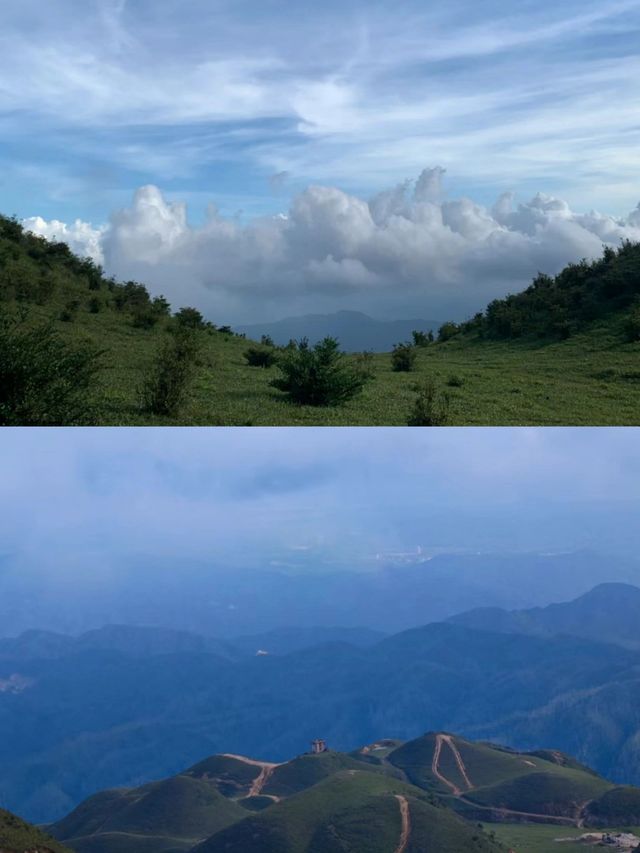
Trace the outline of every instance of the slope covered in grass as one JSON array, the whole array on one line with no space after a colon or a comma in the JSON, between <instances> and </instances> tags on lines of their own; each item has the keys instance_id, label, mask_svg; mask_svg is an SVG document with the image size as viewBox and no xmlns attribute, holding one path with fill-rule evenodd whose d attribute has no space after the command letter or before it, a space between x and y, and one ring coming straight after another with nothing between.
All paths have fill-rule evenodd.
<instances>
[{"instance_id":1,"label":"slope covered in grass","mask_svg":"<svg viewBox=\"0 0 640 853\"><path fill-rule=\"evenodd\" d=\"M453 807L469 813L468 804L472 803L487 808L539 815L577 819L586 803L601 796L612 787L610 783L575 762L552 760L542 757L544 753L520 753L490 744L472 742L452 735L430 733L400 747L389 755L388 761L404 771L410 781L420 787L446 796Z\"/></svg>"},{"instance_id":2,"label":"slope covered in grass","mask_svg":"<svg viewBox=\"0 0 640 853\"><path fill-rule=\"evenodd\" d=\"M555 302L542 300L535 285L536 312L525 311L542 334L488 334L473 326L444 342L418 348L412 372L394 372L390 354L373 354L365 365L370 377L362 392L343 405L324 407L291 404L270 382L281 374L277 367L250 367L243 356L249 343L224 326L225 317L196 329L199 350L193 383L181 409L176 415L153 415L142 408L142 386L167 335L176 323L165 300L150 298L144 287L134 282L120 284L106 278L91 262L74 257L65 244L52 244L24 232L17 223L0 216L0 311L12 315L25 314L24 324L31 329L49 323L64 340L77 346L87 341L101 352L100 370L92 382L95 401L92 421L100 424L303 425L406 425L416 398L416 384L432 379L438 391L451 397L447 422L453 425L588 424L637 424L640 420L640 369L637 362L640 345L632 332L637 311L632 300L637 288L638 246L626 247L620 261L604 258L586 271L567 268L571 287L552 285L567 298L566 311L575 309L575 322L564 323L562 335L548 330L544 311L556 316ZM592 287L598 307L588 317L583 310ZM609 268L625 267L621 285ZM356 354L347 358L355 366L362 362Z\"/></svg>"},{"instance_id":3,"label":"slope covered in grass","mask_svg":"<svg viewBox=\"0 0 640 853\"><path fill-rule=\"evenodd\" d=\"M198 853L218 853L224 851L241 851L249 853L338 853L345 850L354 853L388 853L398 848L402 834L402 816L398 796L406 797L411 823L411 828L406 851L412 853L431 848L442 853L458 853L462 851L500 851L500 847L473 826L459 818L447 809L433 805L422 793L411 786L385 776L359 771L342 771L310 788L214 836L195 849Z\"/></svg>"},{"instance_id":4,"label":"slope covered in grass","mask_svg":"<svg viewBox=\"0 0 640 853\"><path fill-rule=\"evenodd\" d=\"M7 853L72 853L69 849L56 841L38 828L24 821L10 812L0 809L0 850Z\"/></svg>"}]
</instances>

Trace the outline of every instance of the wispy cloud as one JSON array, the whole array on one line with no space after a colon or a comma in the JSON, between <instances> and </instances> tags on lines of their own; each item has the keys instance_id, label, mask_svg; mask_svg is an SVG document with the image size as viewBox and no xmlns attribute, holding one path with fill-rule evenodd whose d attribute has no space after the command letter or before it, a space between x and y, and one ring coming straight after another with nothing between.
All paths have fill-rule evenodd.
<instances>
[{"instance_id":1,"label":"wispy cloud","mask_svg":"<svg viewBox=\"0 0 640 853\"><path fill-rule=\"evenodd\" d=\"M0 107L5 145L5 171L28 158L47 161L63 175L67 158L113 165L121 187L171 178L183 193L207 186L214 198L230 161L242 166L235 175L237 193L254 194L261 179L266 206L275 204L265 179L276 173L289 172L291 192L310 182L339 183L352 191L367 192L418 170L426 162L442 162L470 192L479 185L490 191L537 181L538 188L566 192L572 201L606 207L635 203L638 192L628 181L637 152L640 93L628 83L638 76L637 38L640 31L640 2L633 0L498 3L494 0L458 0L431 9L414 0L396 6L332 0L321 7L305 0L294 7L243 0L239 3L93 0L79 17L73 0L61 0L53 6L26 0L0 9ZM79 192L72 215L87 218L87 195ZM21 199L19 181L5 177L5 195ZM240 149L233 131L249 133ZM58 216L68 218L69 204Z\"/></svg>"}]
</instances>

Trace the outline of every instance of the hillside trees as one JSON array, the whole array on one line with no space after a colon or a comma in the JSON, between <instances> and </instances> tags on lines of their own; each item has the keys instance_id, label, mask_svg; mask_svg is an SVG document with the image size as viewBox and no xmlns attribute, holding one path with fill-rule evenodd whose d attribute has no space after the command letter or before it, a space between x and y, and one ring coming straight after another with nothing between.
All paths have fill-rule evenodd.
<instances>
[{"instance_id":1,"label":"hillside trees","mask_svg":"<svg viewBox=\"0 0 640 853\"><path fill-rule=\"evenodd\" d=\"M0 425L77 425L94 423L97 417L95 401L95 380L100 367L100 353L92 343L82 341L69 343L57 334L51 324L29 325L15 317L5 316L0 319Z\"/></svg>"}]
</instances>

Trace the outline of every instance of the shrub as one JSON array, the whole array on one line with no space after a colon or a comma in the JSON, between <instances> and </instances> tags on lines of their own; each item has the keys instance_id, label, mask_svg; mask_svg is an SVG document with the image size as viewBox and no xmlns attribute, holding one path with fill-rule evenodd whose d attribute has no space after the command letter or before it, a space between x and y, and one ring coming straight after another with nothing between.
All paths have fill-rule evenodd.
<instances>
[{"instance_id":1,"label":"shrub","mask_svg":"<svg viewBox=\"0 0 640 853\"><path fill-rule=\"evenodd\" d=\"M425 332L417 330L413 330L412 333L413 342L414 346L421 347L425 347L429 345L433 340L433 334L431 331Z\"/></svg>"},{"instance_id":2,"label":"shrub","mask_svg":"<svg viewBox=\"0 0 640 853\"><path fill-rule=\"evenodd\" d=\"M144 407L152 413L162 415L175 415L183 403L194 376L198 350L198 343L195 331L184 326L179 326L169 333L159 349L152 370L143 385L142 394Z\"/></svg>"},{"instance_id":3,"label":"shrub","mask_svg":"<svg viewBox=\"0 0 640 853\"><path fill-rule=\"evenodd\" d=\"M626 323L626 337L629 342L636 342L640 341L640 303L636 302L632 307L629 313Z\"/></svg>"},{"instance_id":4,"label":"shrub","mask_svg":"<svg viewBox=\"0 0 640 853\"><path fill-rule=\"evenodd\" d=\"M71 299L66 302L64 307L59 316L59 320L66 322L70 322L74 319L80 303L78 299Z\"/></svg>"},{"instance_id":5,"label":"shrub","mask_svg":"<svg viewBox=\"0 0 640 853\"><path fill-rule=\"evenodd\" d=\"M100 352L89 342L70 343L61 338L49 324L30 328L15 319L5 317L0 320L0 425L74 425L94 423L97 418L93 395L95 378L100 368Z\"/></svg>"},{"instance_id":6,"label":"shrub","mask_svg":"<svg viewBox=\"0 0 640 853\"><path fill-rule=\"evenodd\" d=\"M99 298L94 296L89 299L87 305L89 312L94 314L101 312L102 304Z\"/></svg>"},{"instance_id":7,"label":"shrub","mask_svg":"<svg viewBox=\"0 0 640 853\"><path fill-rule=\"evenodd\" d=\"M459 333L460 329L459 325L455 323L451 322L447 322L442 325L439 330L438 335L438 342L444 342L450 339Z\"/></svg>"},{"instance_id":8,"label":"shrub","mask_svg":"<svg viewBox=\"0 0 640 853\"><path fill-rule=\"evenodd\" d=\"M413 370L416 358L416 351L414 346L408 342L396 344L393 348L392 353L392 369L397 372L409 372Z\"/></svg>"},{"instance_id":9,"label":"shrub","mask_svg":"<svg viewBox=\"0 0 640 853\"><path fill-rule=\"evenodd\" d=\"M367 378L360 372L350 367L344 354L340 351L337 339L327 337L311 348L306 337L293 346L285 349L278 365L282 376L271 381L272 386L287 393L293 402L318 406L337 405L350 399L361 390Z\"/></svg>"},{"instance_id":10,"label":"shrub","mask_svg":"<svg viewBox=\"0 0 640 853\"><path fill-rule=\"evenodd\" d=\"M261 344L264 346L270 347L274 347L275 345L273 340L271 336L267 334L268 335L262 335L261 338Z\"/></svg>"},{"instance_id":11,"label":"shrub","mask_svg":"<svg viewBox=\"0 0 640 853\"><path fill-rule=\"evenodd\" d=\"M200 311L191 307L182 307L175 315L177 322L182 326L189 329L199 329L204 327L205 323L203 316Z\"/></svg>"},{"instance_id":12,"label":"shrub","mask_svg":"<svg viewBox=\"0 0 640 853\"><path fill-rule=\"evenodd\" d=\"M368 380L372 378L374 374L374 353L371 351L364 351L356 355L356 367L360 374Z\"/></svg>"},{"instance_id":13,"label":"shrub","mask_svg":"<svg viewBox=\"0 0 640 853\"><path fill-rule=\"evenodd\" d=\"M265 347L251 347L243 353L248 365L257 367L268 368L275 364L277 358L276 353L273 349Z\"/></svg>"},{"instance_id":14,"label":"shrub","mask_svg":"<svg viewBox=\"0 0 640 853\"><path fill-rule=\"evenodd\" d=\"M462 387L464 383L464 379L456 374L452 374L447 380L446 384L450 387Z\"/></svg>"},{"instance_id":15,"label":"shrub","mask_svg":"<svg viewBox=\"0 0 640 853\"><path fill-rule=\"evenodd\" d=\"M448 421L450 401L448 395L438 389L433 379L427 379L422 385L416 386L417 396L407 422L408 426L442 426Z\"/></svg>"},{"instance_id":16,"label":"shrub","mask_svg":"<svg viewBox=\"0 0 640 853\"><path fill-rule=\"evenodd\" d=\"M156 313L151 305L145 305L141 306L137 306L133 309L132 316L132 323L134 328L147 329L153 328L159 320L159 315Z\"/></svg>"}]
</instances>

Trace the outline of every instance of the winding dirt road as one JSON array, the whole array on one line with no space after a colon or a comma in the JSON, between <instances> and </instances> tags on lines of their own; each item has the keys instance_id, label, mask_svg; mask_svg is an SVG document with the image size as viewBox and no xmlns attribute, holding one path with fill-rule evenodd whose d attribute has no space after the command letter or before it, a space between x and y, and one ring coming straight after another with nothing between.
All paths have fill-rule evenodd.
<instances>
[{"instance_id":1,"label":"winding dirt road","mask_svg":"<svg viewBox=\"0 0 640 853\"><path fill-rule=\"evenodd\" d=\"M395 797L399 802L402 824L401 834L399 844L393 853L405 853L409 843L411 832L411 821L408 800L402 795L396 794Z\"/></svg>"},{"instance_id":2,"label":"winding dirt road","mask_svg":"<svg viewBox=\"0 0 640 853\"><path fill-rule=\"evenodd\" d=\"M261 795L263 789L268 780L276 767L281 765L277 763L263 762L248 758L244 756L233 754L222 754L226 757L235 759L247 764L261 768L259 773L253 781L250 788L249 793L245 796L249 797ZM268 796L277 801L279 798L272 795L262 795Z\"/></svg>"},{"instance_id":3,"label":"winding dirt road","mask_svg":"<svg viewBox=\"0 0 640 853\"><path fill-rule=\"evenodd\" d=\"M576 818L524 812L510 809L481 805L465 798L464 792L442 774L439 769L439 762L443 744L446 743L453 755L462 778L469 792L474 787L467 773L466 767L452 737L445 734L437 734L432 763L432 773L443 783L450 788L454 796L478 810L502 814L504 816L512 816L518 818L527 818L535 822L542 822L559 825L581 826L580 818L586 803L578 808L578 814Z\"/></svg>"}]
</instances>

